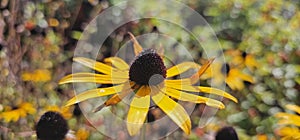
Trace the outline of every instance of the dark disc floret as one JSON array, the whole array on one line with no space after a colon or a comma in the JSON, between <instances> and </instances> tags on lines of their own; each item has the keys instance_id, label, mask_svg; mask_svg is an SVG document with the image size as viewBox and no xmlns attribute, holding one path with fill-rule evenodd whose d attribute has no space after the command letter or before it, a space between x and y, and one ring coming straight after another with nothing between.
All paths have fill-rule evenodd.
<instances>
[{"instance_id":1,"label":"dark disc floret","mask_svg":"<svg viewBox=\"0 0 300 140\"><path fill-rule=\"evenodd\" d=\"M69 129L66 120L57 112L49 111L42 115L36 126L36 130L37 138L40 140L63 140Z\"/></svg>"},{"instance_id":2,"label":"dark disc floret","mask_svg":"<svg viewBox=\"0 0 300 140\"><path fill-rule=\"evenodd\" d=\"M154 49L145 49L147 50L143 50L135 59L130 66L129 75L130 80L140 85L156 85L162 82L166 77L166 68L161 57L156 52Z\"/></svg>"}]
</instances>

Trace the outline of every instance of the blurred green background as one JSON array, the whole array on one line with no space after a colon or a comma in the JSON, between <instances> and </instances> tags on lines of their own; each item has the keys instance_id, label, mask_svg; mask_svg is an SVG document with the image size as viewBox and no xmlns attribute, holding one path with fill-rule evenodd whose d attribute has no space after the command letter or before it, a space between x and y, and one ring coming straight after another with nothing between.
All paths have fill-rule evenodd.
<instances>
[{"instance_id":1,"label":"blurred green background","mask_svg":"<svg viewBox=\"0 0 300 140\"><path fill-rule=\"evenodd\" d=\"M226 102L226 109L219 111L211 124L203 128L196 127L201 115L202 105L198 106L191 117L194 125L192 135L186 136L179 130L167 137L171 139L207 139L213 137L216 131L224 126L233 126L237 131L240 139L279 139L277 119L273 116L279 112L287 111L284 105L291 104L300 105L300 1L296 0L253 0L249 1L239 0L199 0L182 0L181 2L189 6L203 16L215 32L218 38L227 63L230 68L226 70L229 76L230 70L236 70L240 73L231 75L233 79L241 75L247 75L253 78L252 82L240 79L243 88L234 88L228 84L226 91L238 98L239 103ZM14 0L1 0L0 6L0 115L0 139L20 139L24 136L34 138L30 134L39 118L47 110L53 110L60 111L68 120L70 128L79 139L109 139L92 128L81 113L77 105L67 109L61 107L74 95L72 85L58 85L59 79L72 72L72 58L77 41L87 24L100 13L107 8L122 0L80 0L76 1L68 0L48 0L34 1L24 0L20 1ZM138 22L131 22L116 30L104 43L99 60L114 55L120 46L130 39L125 34L129 31L136 35L158 31L172 36L191 50L196 62L201 63L203 54L201 48L193 38L183 38L182 30L159 22L152 19L145 19ZM27 108L25 113L16 111L11 114L20 117L8 119L4 114L22 107ZM150 2L141 2L137 4L143 8L143 4L154 10L158 7ZM165 13L179 20L185 16L174 13ZM218 45L213 41L208 41L212 47ZM163 32L167 28L172 28L172 32ZM205 82L211 78L202 78ZM206 30L200 27L196 30ZM26 107L25 103L32 104Z\"/></svg>"}]
</instances>

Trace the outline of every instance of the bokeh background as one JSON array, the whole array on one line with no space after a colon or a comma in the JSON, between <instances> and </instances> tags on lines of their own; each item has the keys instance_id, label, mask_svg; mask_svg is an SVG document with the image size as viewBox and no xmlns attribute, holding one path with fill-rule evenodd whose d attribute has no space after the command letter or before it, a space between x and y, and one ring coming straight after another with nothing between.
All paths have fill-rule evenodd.
<instances>
[{"instance_id":1,"label":"bokeh background","mask_svg":"<svg viewBox=\"0 0 300 140\"><path fill-rule=\"evenodd\" d=\"M227 84L226 91L238 98L239 103L233 103L225 100L226 108L218 112L211 123L203 128L197 127L204 105L197 106L192 114L193 128L192 135L186 136L180 129L167 137L171 139L212 139L217 131L224 126L233 126L238 133L240 139L279 139L283 136L275 114L279 112L288 112L294 115L294 112L287 110L285 106L291 104L300 105L300 2L296 0L253 0L249 1L237 0L203 0L199 1L193 0L182 0L181 2L189 6L203 16L215 32L222 49L219 53L224 53L227 64L215 64L214 67L219 70L214 75L208 73L201 79L208 84L212 82L222 83L225 79ZM32 134L35 129L35 125L39 118L45 111L52 110L61 112L66 119L73 134L79 139L110 139L95 130L83 116L78 105L67 108L62 108L67 100L75 95L71 85L58 85L59 79L72 72L72 59L76 44L85 28L90 21L105 9L121 1L122 0L43 0L39 1L21 0L1 0L0 6L0 139L9 139L36 138ZM185 33L179 28L172 28L172 32L163 32L172 27L153 19L143 19L143 20L131 22L119 28L107 38L100 51L99 61L116 53L121 45L129 40L128 31L136 35L154 32L164 33L175 38L189 49L196 62L202 63L204 55L200 45L193 38L185 37ZM150 2L140 1L137 5L155 10L157 6ZM188 15L178 15L178 13L164 13L179 19ZM218 45L216 41L207 41L212 48ZM299 125L290 125L299 133ZM194 29L204 31L206 27L199 27ZM99 120L99 125L101 125L105 120ZM120 140L123 134L120 132Z\"/></svg>"}]
</instances>

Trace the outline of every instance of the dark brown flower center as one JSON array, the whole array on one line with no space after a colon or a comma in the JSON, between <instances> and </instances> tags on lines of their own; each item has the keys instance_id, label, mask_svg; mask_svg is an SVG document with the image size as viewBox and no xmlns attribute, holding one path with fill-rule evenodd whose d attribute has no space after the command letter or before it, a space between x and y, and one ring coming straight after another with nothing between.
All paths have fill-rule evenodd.
<instances>
[{"instance_id":1,"label":"dark brown flower center","mask_svg":"<svg viewBox=\"0 0 300 140\"><path fill-rule=\"evenodd\" d=\"M51 111L49 111L42 115L36 126L36 130L37 138L43 140L63 140L69 129L68 126L67 122L60 113Z\"/></svg>"},{"instance_id":2,"label":"dark brown flower center","mask_svg":"<svg viewBox=\"0 0 300 140\"><path fill-rule=\"evenodd\" d=\"M166 68L161 57L158 55L154 49L145 49L147 50L143 50L135 59L130 66L129 75L130 80L135 82L140 85L156 85L162 82L166 77Z\"/></svg>"}]
</instances>

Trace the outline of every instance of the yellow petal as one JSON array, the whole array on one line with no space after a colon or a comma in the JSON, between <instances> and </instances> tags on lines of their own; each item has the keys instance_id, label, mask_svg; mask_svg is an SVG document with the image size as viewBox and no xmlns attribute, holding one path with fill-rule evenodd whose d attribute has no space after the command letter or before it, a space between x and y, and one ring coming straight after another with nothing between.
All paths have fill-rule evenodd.
<instances>
[{"instance_id":1,"label":"yellow petal","mask_svg":"<svg viewBox=\"0 0 300 140\"><path fill-rule=\"evenodd\" d=\"M129 66L125 61L118 57L111 57L104 59L104 62L109 63L110 63L118 69L121 70L128 70L129 68Z\"/></svg>"},{"instance_id":2,"label":"yellow petal","mask_svg":"<svg viewBox=\"0 0 300 140\"><path fill-rule=\"evenodd\" d=\"M123 89L120 94L115 94L111 97L103 104L102 104L96 108L95 108L93 112L97 112L99 111L104 107L114 105L118 103L126 96L131 92L133 91L130 89Z\"/></svg>"},{"instance_id":3,"label":"yellow petal","mask_svg":"<svg viewBox=\"0 0 300 140\"><path fill-rule=\"evenodd\" d=\"M197 64L193 62L184 62L182 63L181 63L172 67L167 70L167 78L175 76L180 74L190 69L195 68L197 69L201 67Z\"/></svg>"},{"instance_id":4,"label":"yellow petal","mask_svg":"<svg viewBox=\"0 0 300 140\"><path fill-rule=\"evenodd\" d=\"M247 81L251 83L254 83L254 81L253 77L249 76L251 75L243 74L243 73L238 76L242 79L242 80Z\"/></svg>"},{"instance_id":5,"label":"yellow petal","mask_svg":"<svg viewBox=\"0 0 300 140\"><path fill-rule=\"evenodd\" d=\"M222 109L226 108L225 107L223 103L219 101L212 99L196 95L187 93L183 91L180 91L176 89L170 88L167 87L165 92L164 90L164 92L164 93L174 98L179 100L191 102L196 103L205 103L206 105ZM161 89L163 90L165 89Z\"/></svg>"},{"instance_id":6,"label":"yellow petal","mask_svg":"<svg viewBox=\"0 0 300 140\"><path fill-rule=\"evenodd\" d=\"M280 113L275 114L275 117L282 119L277 123L280 124L290 124L298 126L300 126L300 116L293 114L284 113L280 112Z\"/></svg>"},{"instance_id":7,"label":"yellow petal","mask_svg":"<svg viewBox=\"0 0 300 140\"><path fill-rule=\"evenodd\" d=\"M80 82L88 82L104 84L118 84L123 83L129 80L125 78L119 78L115 76L109 75L98 74L92 73L73 73L75 74L71 74L64 77L59 81L59 84L71 83Z\"/></svg>"},{"instance_id":8,"label":"yellow petal","mask_svg":"<svg viewBox=\"0 0 300 140\"><path fill-rule=\"evenodd\" d=\"M77 58L73 58L73 61L80 63L90 68L102 73L107 74L111 74L111 72L113 68L110 66L100 62L90 59L82 57L75 57Z\"/></svg>"},{"instance_id":9,"label":"yellow petal","mask_svg":"<svg viewBox=\"0 0 300 140\"><path fill-rule=\"evenodd\" d=\"M143 49L136 39L132 33L128 32L128 33L130 36L134 44L133 44L135 56L137 56Z\"/></svg>"},{"instance_id":10,"label":"yellow petal","mask_svg":"<svg viewBox=\"0 0 300 140\"><path fill-rule=\"evenodd\" d=\"M184 78L186 79L177 79L173 80L171 79L167 79L166 78L165 83L171 86L182 85L192 85L191 80L188 78Z\"/></svg>"},{"instance_id":11,"label":"yellow petal","mask_svg":"<svg viewBox=\"0 0 300 140\"><path fill-rule=\"evenodd\" d=\"M69 106L80 102L88 99L93 98L104 96L105 96L120 92L124 88L124 84L120 84L122 85L112 86L114 87L101 88L89 90L81 93L70 99L66 104L66 106ZM126 87L129 88L131 87Z\"/></svg>"},{"instance_id":12,"label":"yellow petal","mask_svg":"<svg viewBox=\"0 0 300 140\"><path fill-rule=\"evenodd\" d=\"M247 67L251 70L255 70L253 69L256 68L260 65L257 64L259 64L256 60L254 56L250 54L248 54L245 59L245 63Z\"/></svg>"},{"instance_id":13,"label":"yellow petal","mask_svg":"<svg viewBox=\"0 0 300 140\"><path fill-rule=\"evenodd\" d=\"M126 96L134 90L135 89L130 88L133 87L132 83L128 83L128 82L124 85L123 89L122 89L120 94L116 94L109 99L104 103L106 107L107 106L114 105L118 103Z\"/></svg>"},{"instance_id":14,"label":"yellow petal","mask_svg":"<svg viewBox=\"0 0 300 140\"><path fill-rule=\"evenodd\" d=\"M19 120L20 116L20 114L18 110L11 110L13 111L3 112L0 114L0 118L2 118L5 120L3 121L8 123L11 121L15 122Z\"/></svg>"},{"instance_id":15,"label":"yellow petal","mask_svg":"<svg viewBox=\"0 0 300 140\"><path fill-rule=\"evenodd\" d=\"M202 75L204 74L206 70L207 70L214 60L215 58L208 60L205 64L201 66L201 68L197 71L199 72L195 73L192 77L191 75L191 83L193 84L197 83L197 82L201 76Z\"/></svg>"},{"instance_id":16,"label":"yellow petal","mask_svg":"<svg viewBox=\"0 0 300 140\"><path fill-rule=\"evenodd\" d=\"M137 93L136 92L137 97L142 97L146 96L150 94L151 90L149 87L150 86L144 86L140 87L140 88Z\"/></svg>"},{"instance_id":17,"label":"yellow petal","mask_svg":"<svg viewBox=\"0 0 300 140\"><path fill-rule=\"evenodd\" d=\"M201 92L213 94L225 97L237 103L238 102L236 98L228 93L222 90L210 87L195 86L185 85L174 85L167 83L166 83L165 87L173 88L178 90L182 90L192 92Z\"/></svg>"},{"instance_id":18,"label":"yellow petal","mask_svg":"<svg viewBox=\"0 0 300 140\"><path fill-rule=\"evenodd\" d=\"M94 60L82 57L77 57L72 59L74 60L74 61L79 63L88 67L104 74L111 75L113 75L117 77L124 78L125 78L124 76L128 77L128 72L126 73L127 72L118 71L117 69L103 63L95 61Z\"/></svg>"},{"instance_id":19,"label":"yellow petal","mask_svg":"<svg viewBox=\"0 0 300 140\"><path fill-rule=\"evenodd\" d=\"M287 106L286 104L286 108L293 111L298 112L296 113L300 114L300 107L296 105L288 104Z\"/></svg>"},{"instance_id":20,"label":"yellow petal","mask_svg":"<svg viewBox=\"0 0 300 140\"><path fill-rule=\"evenodd\" d=\"M31 103L25 102L26 103L22 103L20 106L21 109L25 110L28 114L32 114L36 113L36 110Z\"/></svg>"},{"instance_id":21,"label":"yellow petal","mask_svg":"<svg viewBox=\"0 0 300 140\"><path fill-rule=\"evenodd\" d=\"M234 82L234 81L227 77L226 80L226 84L231 88L229 89L236 90L237 90L237 88Z\"/></svg>"},{"instance_id":22,"label":"yellow petal","mask_svg":"<svg viewBox=\"0 0 300 140\"><path fill-rule=\"evenodd\" d=\"M288 113L278 112L280 113L277 113L276 112L275 117L280 118L286 118L288 116L286 115L290 115Z\"/></svg>"},{"instance_id":23,"label":"yellow petal","mask_svg":"<svg viewBox=\"0 0 300 140\"><path fill-rule=\"evenodd\" d=\"M245 81L247 81L251 83L254 83L254 81L253 77L252 77L249 75L243 73L238 69L231 69L228 74L228 77L232 77L234 79L241 79Z\"/></svg>"},{"instance_id":24,"label":"yellow petal","mask_svg":"<svg viewBox=\"0 0 300 140\"><path fill-rule=\"evenodd\" d=\"M289 118L287 119L283 119L278 121L278 124L283 125L291 125L300 126L300 122L294 118Z\"/></svg>"},{"instance_id":25,"label":"yellow petal","mask_svg":"<svg viewBox=\"0 0 300 140\"><path fill-rule=\"evenodd\" d=\"M191 128L191 121L187 113L183 107L162 93L160 91L159 93L153 96L152 97L153 100L155 104L173 120L186 134L190 134Z\"/></svg>"},{"instance_id":26,"label":"yellow petal","mask_svg":"<svg viewBox=\"0 0 300 140\"><path fill-rule=\"evenodd\" d=\"M292 136L298 133L300 133L298 128L287 127L283 127L278 130L280 136L284 136L291 135Z\"/></svg>"},{"instance_id":27,"label":"yellow petal","mask_svg":"<svg viewBox=\"0 0 300 140\"><path fill-rule=\"evenodd\" d=\"M198 71L198 76L200 76L205 72L215 59L216 58L213 58L209 60L202 66L201 67Z\"/></svg>"},{"instance_id":28,"label":"yellow petal","mask_svg":"<svg viewBox=\"0 0 300 140\"><path fill-rule=\"evenodd\" d=\"M241 91L242 90L245 88L244 82L241 80L236 80L234 81L233 81L235 85L236 89Z\"/></svg>"},{"instance_id":29,"label":"yellow petal","mask_svg":"<svg viewBox=\"0 0 300 140\"><path fill-rule=\"evenodd\" d=\"M140 129L144 123L145 120L149 109L150 103L150 96L148 93L148 95L141 97L139 97L136 95L131 102L129 112L128 110L127 123L127 127L128 131L131 136L135 135ZM138 92L143 92L143 89L139 89L137 93L138 94L140 93Z\"/></svg>"},{"instance_id":30,"label":"yellow petal","mask_svg":"<svg viewBox=\"0 0 300 140\"><path fill-rule=\"evenodd\" d=\"M222 73L221 74L222 63L218 62L215 62L211 64L203 74L200 78L203 79L208 79L213 78L211 79L221 78L218 76L222 75L222 80L223 78L224 77Z\"/></svg>"},{"instance_id":31,"label":"yellow petal","mask_svg":"<svg viewBox=\"0 0 300 140\"><path fill-rule=\"evenodd\" d=\"M177 85L180 85L178 84L183 85L181 84L187 85L191 85L197 83L200 77L208 68L214 60L214 59L215 58L211 59L208 61L202 66L201 67L198 71L198 72L193 75L189 78L179 79L172 80L168 79L167 78L166 83ZM172 74L173 73L169 74L172 75Z\"/></svg>"},{"instance_id":32,"label":"yellow petal","mask_svg":"<svg viewBox=\"0 0 300 140\"><path fill-rule=\"evenodd\" d=\"M237 103L238 101L235 97L226 92L222 90L210 87L206 87L198 86L198 87L200 91L201 92L213 94L217 95L222 96L231 100Z\"/></svg>"}]
</instances>

